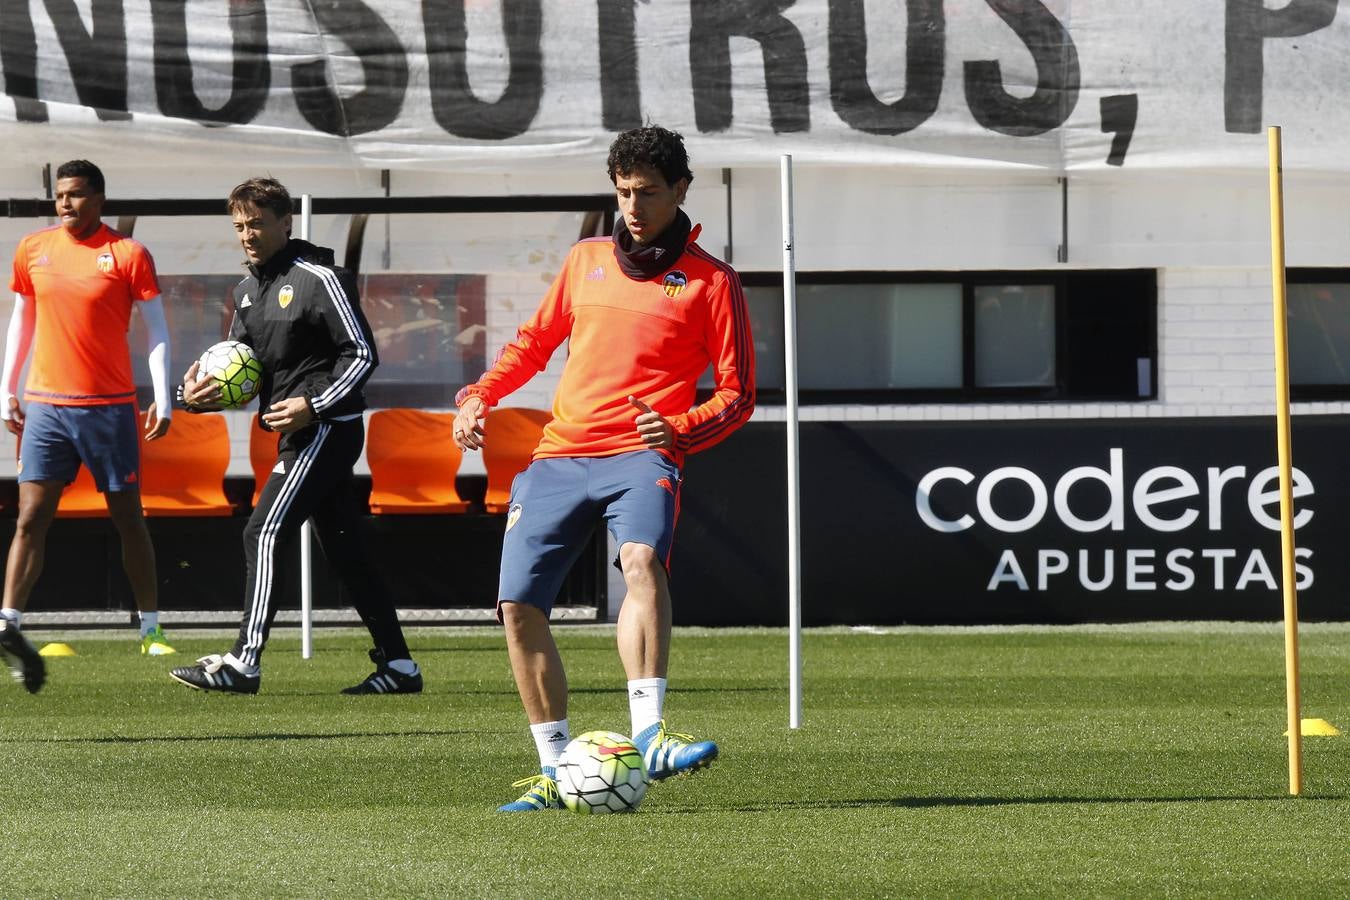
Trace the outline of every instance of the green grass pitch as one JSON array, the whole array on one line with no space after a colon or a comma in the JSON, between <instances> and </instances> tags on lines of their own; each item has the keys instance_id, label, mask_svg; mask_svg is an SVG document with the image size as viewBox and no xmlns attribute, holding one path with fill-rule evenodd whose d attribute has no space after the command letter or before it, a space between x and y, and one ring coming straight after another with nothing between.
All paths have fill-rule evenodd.
<instances>
[{"instance_id":1,"label":"green grass pitch","mask_svg":"<svg viewBox=\"0 0 1350 900\"><path fill-rule=\"evenodd\" d=\"M203 695L169 681L167 668L229 645L223 635L171 629L179 655L140 658L133 636L30 631L35 643L65 639L79 655L50 661L50 684L36 697L0 683L1 896L290 896L621 897L1072 896L1344 896L1350 892L1350 624L1302 627L1303 715L1329 720L1347 734L1304 738L1304 796L1288 797L1282 636L1276 625L1145 625L1073 628L810 630L804 634L804 727L788 730L787 637L783 630L676 630L667 714L671 727L718 740L723 757L708 771L653 786L636 815L585 818L562 811L502 817L493 810L537 764L497 628L415 629L409 639L427 675L427 693L411 697L343 697L336 692L369 672L361 635L319 630L314 660L301 661L294 630L278 630L266 658L262 692L254 697ZM612 628L567 626L558 632L572 687L571 729L629 729Z\"/></svg>"}]
</instances>

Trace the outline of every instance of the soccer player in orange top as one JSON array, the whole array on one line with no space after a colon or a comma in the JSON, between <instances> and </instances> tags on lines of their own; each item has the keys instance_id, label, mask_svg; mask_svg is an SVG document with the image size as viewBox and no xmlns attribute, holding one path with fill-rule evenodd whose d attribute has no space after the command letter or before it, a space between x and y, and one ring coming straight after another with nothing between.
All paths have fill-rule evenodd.
<instances>
[{"instance_id":1,"label":"soccer player in orange top","mask_svg":"<svg viewBox=\"0 0 1350 900\"><path fill-rule=\"evenodd\" d=\"M140 614L143 654L173 653L158 622L154 550L143 518L138 480L140 463L136 395L127 335L132 309L138 309L147 328L149 363L154 395L144 423L144 440L157 440L169 431L171 410L168 392L169 335L153 260L144 246L101 223L105 181L99 168L87 160L72 160L57 168L55 201L61 224L26 235L16 249L10 287L15 293L15 306L8 330L0 386L0 417L9 431L19 437L19 511L5 574L2 616L9 622L10 639L18 638L19 619L43 565L46 536L64 487L75 478L81 461L89 468L123 542L123 561ZM17 397L19 376L31 347L33 360L23 392L24 408Z\"/></svg>"},{"instance_id":2,"label":"soccer player in orange top","mask_svg":"<svg viewBox=\"0 0 1350 900\"><path fill-rule=\"evenodd\" d=\"M498 615L504 625L512 669L540 758L541 773L516 783L526 793L499 809L511 813L559 807L555 763L570 739L565 672L549 626L549 611L568 571L598 522L604 519L619 545L619 561L627 587L617 626L618 651L627 676L632 732L653 780L705 767L718 755L717 745L665 729L664 702L672 617L668 567L685 455L714 446L750 417L754 404L754 359L746 301L736 272L694 243L699 231L680 209L692 177L681 136L654 125L623 132L610 147L608 168L622 214L612 236L577 243L537 310L483 378L459 392L454 438L464 450L476 450L493 437L483 426L487 410L545 368L556 347L568 340L569 350L548 423L531 464L513 485L502 554ZM711 365L715 389L708 401L695 405L696 382Z\"/></svg>"}]
</instances>

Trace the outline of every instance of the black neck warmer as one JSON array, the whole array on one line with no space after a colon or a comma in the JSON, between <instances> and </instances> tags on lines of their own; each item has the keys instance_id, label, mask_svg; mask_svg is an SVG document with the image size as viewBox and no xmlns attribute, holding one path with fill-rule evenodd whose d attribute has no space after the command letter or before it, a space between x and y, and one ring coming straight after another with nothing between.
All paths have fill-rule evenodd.
<instances>
[{"instance_id":1,"label":"black neck warmer","mask_svg":"<svg viewBox=\"0 0 1350 900\"><path fill-rule=\"evenodd\" d=\"M652 243L644 245L637 244L632 237L622 216L618 217L613 231L614 253L621 270L629 277L638 280L646 280L652 278L673 266L684 250L692 227L690 220L682 210L677 210L675 219Z\"/></svg>"}]
</instances>

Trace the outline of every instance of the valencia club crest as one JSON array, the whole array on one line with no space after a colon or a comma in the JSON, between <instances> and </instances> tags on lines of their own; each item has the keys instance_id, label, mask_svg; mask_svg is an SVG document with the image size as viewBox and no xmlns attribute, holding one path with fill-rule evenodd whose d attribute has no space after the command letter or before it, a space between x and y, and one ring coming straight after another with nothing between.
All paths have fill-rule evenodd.
<instances>
[{"instance_id":1,"label":"valencia club crest","mask_svg":"<svg viewBox=\"0 0 1350 900\"><path fill-rule=\"evenodd\" d=\"M686 274L678 270L672 270L665 275L663 282L663 289L666 295L674 300L683 290L688 282L688 278Z\"/></svg>"}]
</instances>

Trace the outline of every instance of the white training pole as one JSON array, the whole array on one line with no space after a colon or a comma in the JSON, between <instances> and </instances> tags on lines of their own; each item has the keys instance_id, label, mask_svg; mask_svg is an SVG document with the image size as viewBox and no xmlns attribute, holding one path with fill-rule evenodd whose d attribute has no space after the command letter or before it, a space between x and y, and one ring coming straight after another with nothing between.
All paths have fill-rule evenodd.
<instances>
[{"instance_id":1,"label":"white training pole","mask_svg":"<svg viewBox=\"0 0 1350 900\"><path fill-rule=\"evenodd\" d=\"M311 538L312 526L307 518L300 528L300 572L302 658L307 660L312 658L312 555ZM312 197L308 194L302 194L301 201L300 239L310 240L312 222Z\"/></svg>"},{"instance_id":2,"label":"white training pole","mask_svg":"<svg viewBox=\"0 0 1350 900\"><path fill-rule=\"evenodd\" d=\"M783 249L784 341L787 467L788 559L790 696L790 728L797 729L801 723L801 618L799 457L795 270L791 155L783 154L780 160Z\"/></svg>"}]
</instances>

